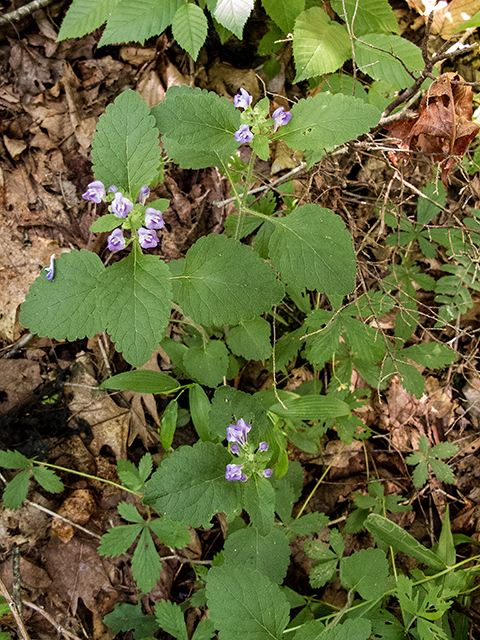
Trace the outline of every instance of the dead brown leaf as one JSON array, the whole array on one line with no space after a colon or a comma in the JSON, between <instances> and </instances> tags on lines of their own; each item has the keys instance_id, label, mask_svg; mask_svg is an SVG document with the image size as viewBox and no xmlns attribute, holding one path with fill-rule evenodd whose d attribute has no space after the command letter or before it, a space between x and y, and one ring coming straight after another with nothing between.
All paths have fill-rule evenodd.
<instances>
[{"instance_id":1,"label":"dead brown leaf","mask_svg":"<svg viewBox=\"0 0 480 640\"><path fill-rule=\"evenodd\" d=\"M83 526L88 522L96 506L95 500L91 491L87 489L77 489L64 501L58 510L57 513L70 521ZM74 527L63 520L57 519L53 519L51 529L51 534L59 538L64 542L68 542L73 536L75 532Z\"/></svg>"},{"instance_id":2,"label":"dead brown leaf","mask_svg":"<svg viewBox=\"0 0 480 640\"><path fill-rule=\"evenodd\" d=\"M2 395L2 401L0 405L0 414L4 414L26 398L43 382L40 372L40 366L38 362L20 359L0 359L0 392Z\"/></svg>"}]
</instances>

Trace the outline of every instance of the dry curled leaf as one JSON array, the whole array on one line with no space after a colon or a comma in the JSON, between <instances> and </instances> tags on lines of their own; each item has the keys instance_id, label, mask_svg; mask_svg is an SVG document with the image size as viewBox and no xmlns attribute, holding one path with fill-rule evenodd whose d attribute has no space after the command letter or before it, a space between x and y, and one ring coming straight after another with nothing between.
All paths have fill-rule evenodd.
<instances>
[{"instance_id":1,"label":"dry curled leaf","mask_svg":"<svg viewBox=\"0 0 480 640\"><path fill-rule=\"evenodd\" d=\"M480 126L472 122L473 108L472 104L473 94L471 87L456 83L464 82L463 78L457 73L444 73L430 86L417 111L418 117L400 121L386 127L391 131L393 137L397 139L399 148L405 151L421 151L432 155L434 161L441 162L442 170L442 180L446 188L448 173L459 157L464 154L469 144L479 131ZM406 154L391 152L390 157L395 163L406 158Z\"/></svg>"}]
</instances>

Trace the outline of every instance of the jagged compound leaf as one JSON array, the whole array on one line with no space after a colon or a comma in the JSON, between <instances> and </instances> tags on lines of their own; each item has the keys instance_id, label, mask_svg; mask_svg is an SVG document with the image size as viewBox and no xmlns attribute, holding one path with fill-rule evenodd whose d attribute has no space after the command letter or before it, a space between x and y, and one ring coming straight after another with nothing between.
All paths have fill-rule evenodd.
<instances>
[{"instance_id":1,"label":"jagged compound leaf","mask_svg":"<svg viewBox=\"0 0 480 640\"><path fill-rule=\"evenodd\" d=\"M388 545L404 553L433 568L442 570L446 568L444 564L438 556L415 539L412 535L396 524L387 518L378 514L371 513L367 518L365 522L365 526L370 533L379 538Z\"/></svg>"},{"instance_id":2,"label":"jagged compound leaf","mask_svg":"<svg viewBox=\"0 0 480 640\"><path fill-rule=\"evenodd\" d=\"M376 33L380 32L391 33L399 33L399 29L396 17L394 12L387 0L363 0L359 2L356 0L332 0L331 4L333 9L342 19L346 20L344 8L345 7L348 21L351 26L355 36L359 37L367 33Z\"/></svg>"},{"instance_id":3,"label":"jagged compound leaf","mask_svg":"<svg viewBox=\"0 0 480 640\"><path fill-rule=\"evenodd\" d=\"M334 72L342 66L345 61L351 57L352 51L348 34L345 27L330 21L326 13L319 7L312 7L299 15L295 23L293 45L295 64L297 73L294 82L298 82L316 76Z\"/></svg>"},{"instance_id":4,"label":"jagged compound leaf","mask_svg":"<svg viewBox=\"0 0 480 640\"><path fill-rule=\"evenodd\" d=\"M218 630L220 640L280 640L289 618L289 605L286 597L278 585L274 584L265 576L256 570L246 567L224 565L219 567L213 567L208 571L206 591L209 610L209 616Z\"/></svg>"},{"instance_id":5,"label":"jagged compound leaf","mask_svg":"<svg viewBox=\"0 0 480 640\"><path fill-rule=\"evenodd\" d=\"M345 295L352 292L355 284L356 264L352 240L341 218L328 209L322 208L315 204L308 204L300 207L284 218L278 219L275 229L269 243L269 255L274 265L279 269L283 281L301 289L305 288L331 294Z\"/></svg>"},{"instance_id":6,"label":"jagged compound leaf","mask_svg":"<svg viewBox=\"0 0 480 640\"><path fill-rule=\"evenodd\" d=\"M242 38L243 28L254 6L254 0L218 0L214 14L215 19L223 26L232 32L240 39Z\"/></svg>"},{"instance_id":7,"label":"jagged compound leaf","mask_svg":"<svg viewBox=\"0 0 480 640\"><path fill-rule=\"evenodd\" d=\"M360 550L347 557L341 559L340 564L340 580L343 586L349 589L355 589L362 598L366 600L381 598L385 592L387 587L388 573L388 563L384 550L369 548Z\"/></svg>"},{"instance_id":8,"label":"jagged compound leaf","mask_svg":"<svg viewBox=\"0 0 480 640\"><path fill-rule=\"evenodd\" d=\"M284 33L292 33L294 28L295 20L305 8L305 0L262 0L262 4L266 12Z\"/></svg>"},{"instance_id":9,"label":"jagged compound leaf","mask_svg":"<svg viewBox=\"0 0 480 640\"><path fill-rule=\"evenodd\" d=\"M408 68L410 72L421 70L425 67L420 48L411 42L399 36L374 33L361 36L361 42L355 42L356 65L367 74L376 80L381 80L398 89L402 89L412 84L415 78L408 73L402 63ZM400 60L396 59L390 52L396 55ZM376 48L368 46L369 44Z\"/></svg>"},{"instance_id":10,"label":"jagged compound leaf","mask_svg":"<svg viewBox=\"0 0 480 640\"><path fill-rule=\"evenodd\" d=\"M210 527L210 521L214 514L220 511L231 512L238 506L241 489L239 482L228 482L225 478L226 465L231 462L231 456L222 445L205 442L198 442L193 447L187 446L175 451L169 458L164 460L147 484L144 503L152 507L159 513L193 527Z\"/></svg>"},{"instance_id":11,"label":"jagged compound leaf","mask_svg":"<svg viewBox=\"0 0 480 640\"><path fill-rule=\"evenodd\" d=\"M147 593L153 589L158 581L161 569L161 560L154 543L152 537L148 528L144 528L142 532L134 553L132 560L132 573L138 587L142 592Z\"/></svg>"},{"instance_id":12,"label":"jagged compound leaf","mask_svg":"<svg viewBox=\"0 0 480 640\"><path fill-rule=\"evenodd\" d=\"M227 335L227 344L231 351L236 355L241 356L248 360L262 360L267 358L271 355L272 349L270 341L270 325L264 318L258 317L251 320L242 322L238 325L230 329Z\"/></svg>"},{"instance_id":13,"label":"jagged compound leaf","mask_svg":"<svg viewBox=\"0 0 480 640\"><path fill-rule=\"evenodd\" d=\"M412 360L425 367L432 369L440 368L454 363L457 358L456 352L443 344L435 342L429 342L412 346L402 350L401 355Z\"/></svg>"},{"instance_id":14,"label":"jagged compound leaf","mask_svg":"<svg viewBox=\"0 0 480 640\"><path fill-rule=\"evenodd\" d=\"M179 522L166 517L162 517L149 522L148 526L164 544L170 547L180 549L186 547L191 541L191 536L185 525Z\"/></svg>"},{"instance_id":15,"label":"jagged compound leaf","mask_svg":"<svg viewBox=\"0 0 480 640\"><path fill-rule=\"evenodd\" d=\"M205 41L208 29L208 23L204 13L198 6L192 3L188 3L181 6L176 12L173 19L172 26L173 35L179 45L184 49L196 60L199 52Z\"/></svg>"},{"instance_id":16,"label":"jagged compound leaf","mask_svg":"<svg viewBox=\"0 0 480 640\"><path fill-rule=\"evenodd\" d=\"M116 526L108 530L106 534L103 535L98 549L99 555L112 556L118 556L126 553L144 527L143 523Z\"/></svg>"},{"instance_id":17,"label":"jagged compound leaf","mask_svg":"<svg viewBox=\"0 0 480 640\"><path fill-rule=\"evenodd\" d=\"M161 104L151 109L156 121L157 127L162 135L162 142L166 152L176 164L185 169L198 169L213 166L220 166L228 161L229 157L234 154L239 145L234 138L234 134L240 127L240 114L227 99L210 91L184 86L169 88Z\"/></svg>"},{"instance_id":18,"label":"jagged compound leaf","mask_svg":"<svg viewBox=\"0 0 480 640\"><path fill-rule=\"evenodd\" d=\"M133 462L126 460L118 460L117 465L117 473L120 480L126 487L134 491L141 489L143 485L143 481L140 477L137 469Z\"/></svg>"},{"instance_id":19,"label":"jagged compound leaf","mask_svg":"<svg viewBox=\"0 0 480 640\"><path fill-rule=\"evenodd\" d=\"M113 104L108 105L105 113L100 117L92 144L92 159L95 178L107 186L114 185L129 192L132 199L136 199L141 187L158 181L158 169L161 162L161 152L155 120L145 103L136 91L127 90L119 95Z\"/></svg>"},{"instance_id":20,"label":"jagged compound leaf","mask_svg":"<svg viewBox=\"0 0 480 640\"><path fill-rule=\"evenodd\" d=\"M284 409L280 403L273 404L269 410L281 416L306 420L323 420L340 417L346 415L350 415L350 409L348 404L336 397L322 396L315 396L306 396L284 401L287 410Z\"/></svg>"},{"instance_id":21,"label":"jagged compound leaf","mask_svg":"<svg viewBox=\"0 0 480 640\"><path fill-rule=\"evenodd\" d=\"M80 338L91 337L105 329L106 322L102 312L102 291L98 278L103 275L105 269L98 255L86 250L66 252L55 260L55 274L53 279L48 281L43 273L32 284L21 308L19 319L21 324L32 332L42 337L48 337L60 340L66 339L72 341Z\"/></svg>"},{"instance_id":22,"label":"jagged compound leaf","mask_svg":"<svg viewBox=\"0 0 480 640\"><path fill-rule=\"evenodd\" d=\"M143 614L141 604L134 605L125 603L123 604L117 604L112 612L108 614L103 618L103 622L116 634L122 631L127 631L134 629L133 636L135 640L140 640L154 634L159 628L154 616L147 616Z\"/></svg>"},{"instance_id":23,"label":"jagged compound leaf","mask_svg":"<svg viewBox=\"0 0 480 640\"><path fill-rule=\"evenodd\" d=\"M8 451L0 451L0 467L11 469L23 469L28 468L32 465L29 459L18 451L6 450Z\"/></svg>"},{"instance_id":24,"label":"jagged compound leaf","mask_svg":"<svg viewBox=\"0 0 480 640\"><path fill-rule=\"evenodd\" d=\"M156 256L142 255L134 243L132 251L127 258L107 268L101 278L102 292L102 304L107 324L107 329L116 345L117 350L123 353L124 358L135 367L140 367L150 358L152 351L156 349L166 333L171 309L171 295L170 272L166 264Z\"/></svg>"},{"instance_id":25,"label":"jagged compound leaf","mask_svg":"<svg viewBox=\"0 0 480 640\"><path fill-rule=\"evenodd\" d=\"M57 40L58 42L68 38L79 38L101 26L109 17L120 0L73 0L64 18Z\"/></svg>"},{"instance_id":26,"label":"jagged compound leaf","mask_svg":"<svg viewBox=\"0 0 480 640\"><path fill-rule=\"evenodd\" d=\"M25 500L28 490L30 474L30 469L25 469L16 475L7 485L3 493L3 506L7 509L15 509Z\"/></svg>"},{"instance_id":27,"label":"jagged compound leaf","mask_svg":"<svg viewBox=\"0 0 480 640\"><path fill-rule=\"evenodd\" d=\"M315 96L301 100L291 108L292 117L289 123L281 127L272 139L281 139L292 149L305 151L309 150L318 151L327 148L331 148L349 141L368 131L379 122L381 113L377 108L364 102L363 100L342 94L319 93Z\"/></svg>"},{"instance_id":28,"label":"jagged compound leaf","mask_svg":"<svg viewBox=\"0 0 480 640\"><path fill-rule=\"evenodd\" d=\"M228 367L228 351L224 343L218 340L213 340L204 346L190 347L184 356L183 361L184 368L198 382L209 387L216 387L222 383L224 376L226 376Z\"/></svg>"},{"instance_id":29,"label":"jagged compound leaf","mask_svg":"<svg viewBox=\"0 0 480 640\"><path fill-rule=\"evenodd\" d=\"M37 481L45 490L49 492L56 493L63 491L64 487L63 483L53 470L42 467L32 466L32 472L34 477Z\"/></svg>"},{"instance_id":30,"label":"jagged compound leaf","mask_svg":"<svg viewBox=\"0 0 480 640\"><path fill-rule=\"evenodd\" d=\"M420 460L413 472L412 476L413 482L415 487L419 488L423 486L426 482L428 478L428 466L426 460L422 459L424 460Z\"/></svg>"},{"instance_id":31,"label":"jagged compound leaf","mask_svg":"<svg viewBox=\"0 0 480 640\"><path fill-rule=\"evenodd\" d=\"M155 618L160 628L179 640L188 640L188 636L183 612L179 605L176 604L167 600L162 600L155 604Z\"/></svg>"},{"instance_id":32,"label":"jagged compound leaf","mask_svg":"<svg viewBox=\"0 0 480 640\"><path fill-rule=\"evenodd\" d=\"M227 538L224 549L224 558L227 565L247 566L264 574L273 582L281 584L286 576L290 555L289 543L282 529L276 527L272 528L266 536L261 535L255 527L248 527L236 531Z\"/></svg>"},{"instance_id":33,"label":"jagged compound leaf","mask_svg":"<svg viewBox=\"0 0 480 640\"><path fill-rule=\"evenodd\" d=\"M442 482L453 484L455 481L455 476L453 471L447 463L437 459L433 458L429 458L429 463L436 477Z\"/></svg>"},{"instance_id":34,"label":"jagged compound leaf","mask_svg":"<svg viewBox=\"0 0 480 640\"><path fill-rule=\"evenodd\" d=\"M101 46L132 41L136 41L143 44L145 40L153 36L158 36L171 24L176 11L183 4L184 0L141 0L123 0L120 4L112 11L99 44Z\"/></svg>"},{"instance_id":35,"label":"jagged compound leaf","mask_svg":"<svg viewBox=\"0 0 480 640\"><path fill-rule=\"evenodd\" d=\"M271 483L266 478L253 475L244 486L243 507L249 514L252 524L262 536L266 536L269 532L274 524L275 491Z\"/></svg>"},{"instance_id":36,"label":"jagged compound leaf","mask_svg":"<svg viewBox=\"0 0 480 640\"><path fill-rule=\"evenodd\" d=\"M209 619L203 619L198 625L191 640L211 640L215 635L215 628L213 622Z\"/></svg>"},{"instance_id":37,"label":"jagged compound leaf","mask_svg":"<svg viewBox=\"0 0 480 640\"><path fill-rule=\"evenodd\" d=\"M187 252L183 274L172 278L175 288L175 295L182 309L183 313L203 325L211 325L236 324L244 320L249 320L262 313L269 310L283 298L284 292L283 285L278 281L274 270L250 248L227 236L211 234L198 240Z\"/></svg>"},{"instance_id":38,"label":"jagged compound leaf","mask_svg":"<svg viewBox=\"0 0 480 640\"><path fill-rule=\"evenodd\" d=\"M138 474L141 480L144 481L148 478L152 471L153 465L151 453L147 452L142 457L139 462L138 469Z\"/></svg>"},{"instance_id":39,"label":"jagged compound leaf","mask_svg":"<svg viewBox=\"0 0 480 640\"><path fill-rule=\"evenodd\" d=\"M135 370L115 375L101 383L100 388L120 390L128 390L140 393L165 394L173 393L181 386L174 378L162 372L149 370Z\"/></svg>"},{"instance_id":40,"label":"jagged compound leaf","mask_svg":"<svg viewBox=\"0 0 480 640\"><path fill-rule=\"evenodd\" d=\"M129 522L138 523L136 524L145 522L142 517L139 513L137 509L133 504L123 502L119 503L117 508L119 513L123 519Z\"/></svg>"}]
</instances>

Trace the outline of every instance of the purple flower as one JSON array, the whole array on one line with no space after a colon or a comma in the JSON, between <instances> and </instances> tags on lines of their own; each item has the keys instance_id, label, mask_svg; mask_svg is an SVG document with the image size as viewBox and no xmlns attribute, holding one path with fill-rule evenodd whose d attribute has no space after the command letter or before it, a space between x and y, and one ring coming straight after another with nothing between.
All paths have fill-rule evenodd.
<instances>
[{"instance_id":1,"label":"purple flower","mask_svg":"<svg viewBox=\"0 0 480 640\"><path fill-rule=\"evenodd\" d=\"M264 452L268 450L269 446L266 442L261 442L259 445L259 450L260 452Z\"/></svg>"},{"instance_id":2,"label":"purple flower","mask_svg":"<svg viewBox=\"0 0 480 640\"><path fill-rule=\"evenodd\" d=\"M247 435L252 427L242 419L239 419L235 425L230 425L227 429L227 441L236 443L243 446L247 443Z\"/></svg>"},{"instance_id":3,"label":"purple flower","mask_svg":"<svg viewBox=\"0 0 480 640\"><path fill-rule=\"evenodd\" d=\"M46 271L46 279L48 280L52 280L54 276L54 254L52 254L50 259L50 263L49 267L45 267L43 271Z\"/></svg>"},{"instance_id":4,"label":"purple flower","mask_svg":"<svg viewBox=\"0 0 480 640\"><path fill-rule=\"evenodd\" d=\"M145 214L145 227L148 229L162 229L165 225L165 223L161 212L151 207L147 207Z\"/></svg>"},{"instance_id":5,"label":"purple flower","mask_svg":"<svg viewBox=\"0 0 480 640\"><path fill-rule=\"evenodd\" d=\"M114 195L117 191L118 190L116 186L115 185L111 185L108 190L109 193L114 193Z\"/></svg>"},{"instance_id":6,"label":"purple flower","mask_svg":"<svg viewBox=\"0 0 480 640\"><path fill-rule=\"evenodd\" d=\"M140 188L139 201L142 205L145 205L145 203L150 193L150 190L148 186L144 186Z\"/></svg>"},{"instance_id":7,"label":"purple flower","mask_svg":"<svg viewBox=\"0 0 480 640\"><path fill-rule=\"evenodd\" d=\"M272 117L274 121L274 130L276 131L280 126L285 125L291 120L292 114L290 111L285 112L283 107L279 107L273 112Z\"/></svg>"},{"instance_id":8,"label":"purple flower","mask_svg":"<svg viewBox=\"0 0 480 640\"><path fill-rule=\"evenodd\" d=\"M107 246L109 250L113 252L123 250L126 244L124 239L122 230L120 228L116 228L110 235L107 239Z\"/></svg>"},{"instance_id":9,"label":"purple flower","mask_svg":"<svg viewBox=\"0 0 480 640\"><path fill-rule=\"evenodd\" d=\"M146 229L142 227L138 229L139 241L141 247L145 249L155 248L158 244L158 237L155 231Z\"/></svg>"},{"instance_id":10,"label":"purple flower","mask_svg":"<svg viewBox=\"0 0 480 640\"><path fill-rule=\"evenodd\" d=\"M240 107L244 109L251 105L253 97L244 89L240 87L240 93L234 96L234 107Z\"/></svg>"},{"instance_id":11,"label":"purple flower","mask_svg":"<svg viewBox=\"0 0 480 640\"><path fill-rule=\"evenodd\" d=\"M235 132L234 136L236 141L242 143L247 143L252 140L254 136L247 124L245 124L240 126L239 130Z\"/></svg>"},{"instance_id":12,"label":"purple flower","mask_svg":"<svg viewBox=\"0 0 480 640\"><path fill-rule=\"evenodd\" d=\"M133 208L133 203L122 195L122 193L117 191L115 194L115 197L111 204L111 211L119 218L126 218Z\"/></svg>"},{"instance_id":13,"label":"purple flower","mask_svg":"<svg viewBox=\"0 0 480 640\"><path fill-rule=\"evenodd\" d=\"M263 474L265 478L269 478L272 474L273 473L273 469L267 469L263 471Z\"/></svg>"},{"instance_id":14,"label":"purple flower","mask_svg":"<svg viewBox=\"0 0 480 640\"><path fill-rule=\"evenodd\" d=\"M227 481L231 481L240 480L245 482L247 478L242 472L243 468L243 465L229 464L226 467L225 477Z\"/></svg>"},{"instance_id":15,"label":"purple flower","mask_svg":"<svg viewBox=\"0 0 480 640\"><path fill-rule=\"evenodd\" d=\"M231 445L230 450L232 454L237 455L239 454L240 450L239 445L235 443Z\"/></svg>"},{"instance_id":16,"label":"purple flower","mask_svg":"<svg viewBox=\"0 0 480 640\"><path fill-rule=\"evenodd\" d=\"M106 199L106 194L105 187L102 182L98 181L93 181L87 185L87 189L85 193L82 194L82 198L86 200L91 201L97 204Z\"/></svg>"}]
</instances>

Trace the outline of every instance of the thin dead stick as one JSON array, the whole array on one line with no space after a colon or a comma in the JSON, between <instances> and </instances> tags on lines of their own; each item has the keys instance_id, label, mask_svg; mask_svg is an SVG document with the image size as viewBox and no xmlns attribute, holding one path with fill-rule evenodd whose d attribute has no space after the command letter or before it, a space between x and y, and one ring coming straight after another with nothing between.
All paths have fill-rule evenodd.
<instances>
[{"instance_id":1,"label":"thin dead stick","mask_svg":"<svg viewBox=\"0 0 480 640\"><path fill-rule=\"evenodd\" d=\"M11 611L23 640L31 640L29 635L21 618L18 611L17 607L9 593L3 581L0 578L0 593L5 599Z\"/></svg>"},{"instance_id":2,"label":"thin dead stick","mask_svg":"<svg viewBox=\"0 0 480 640\"><path fill-rule=\"evenodd\" d=\"M55 518L57 518L91 536L101 540L102 536L92 532L87 529L60 515L36 503L32 502L28 500L25 500L25 504L26 503L47 514Z\"/></svg>"},{"instance_id":3,"label":"thin dead stick","mask_svg":"<svg viewBox=\"0 0 480 640\"><path fill-rule=\"evenodd\" d=\"M41 615L55 628L56 632L61 634L73 640L81 640L78 636L71 632L66 629L61 625L46 611L41 607L29 601L24 600L23 603L26 607L30 608L37 612Z\"/></svg>"},{"instance_id":4,"label":"thin dead stick","mask_svg":"<svg viewBox=\"0 0 480 640\"><path fill-rule=\"evenodd\" d=\"M0 26L11 23L17 21L39 9L40 9L50 4L54 0L33 0L32 2L17 9L0 17Z\"/></svg>"}]
</instances>

